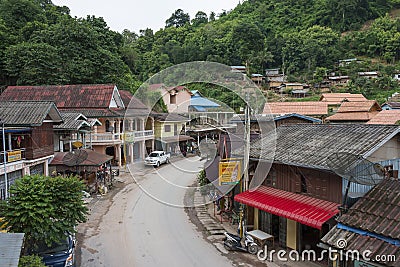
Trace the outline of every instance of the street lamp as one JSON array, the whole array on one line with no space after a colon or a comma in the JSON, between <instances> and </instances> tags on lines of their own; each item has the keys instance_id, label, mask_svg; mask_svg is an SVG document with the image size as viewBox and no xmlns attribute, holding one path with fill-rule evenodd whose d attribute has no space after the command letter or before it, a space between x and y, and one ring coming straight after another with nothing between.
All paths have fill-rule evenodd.
<instances>
[{"instance_id":1,"label":"street lamp","mask_svg":"<svg viewBox=\"0 0 400 267\"><path fill-rule=\"evenodd\" d=\"M8 197L8 181L7 174L6 161L6 157L5 140L5 128L4 123L0 118L0 123L2 127L2 132L3 150L3 165L4 169L5 187L5 199L9 198Z\"/></svg>"}]
</instances>

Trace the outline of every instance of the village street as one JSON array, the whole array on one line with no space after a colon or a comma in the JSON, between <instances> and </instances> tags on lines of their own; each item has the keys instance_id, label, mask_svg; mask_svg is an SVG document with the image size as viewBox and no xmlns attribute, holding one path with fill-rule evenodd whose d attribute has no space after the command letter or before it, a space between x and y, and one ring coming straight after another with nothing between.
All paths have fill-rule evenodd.
<instances>
[{"instance_id":1,"label":"village street","mask_svg":"<svg viewBox=\"0 0 400 267\"><path fill-rule=\"evenodd\" d=\"M121 179L132 179L123 181L127 184L113 197L112 203L107 212L107 206L101 201L92 205L91 214L88 222L80 225L78 229L80 233L84 233L84 238L80 245L81 253L80 266L232 266L231 262L223 256L209 243L204 240L202 235L189 220L184 208L171 206L183 205L185 191L181 186L187 186L193 184L196 174L203 164L197 157L172 162L157 169L136 165L134 170L137 183L129 175L124 174ZM146 190L161 199L162 201L155 200L140 189L139 185ZM94 218L102 213L106 215L96 217L101 221L97 223ZM172 182L179 186L171 186ZM161 202L168 201L170 205Z\"/></svg>"}]
</instances>

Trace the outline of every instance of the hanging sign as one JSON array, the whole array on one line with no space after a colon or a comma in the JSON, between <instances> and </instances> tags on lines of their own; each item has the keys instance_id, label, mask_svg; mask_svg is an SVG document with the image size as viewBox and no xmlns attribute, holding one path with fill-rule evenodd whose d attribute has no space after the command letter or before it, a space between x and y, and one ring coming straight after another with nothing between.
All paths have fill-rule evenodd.
<instances>
[{"instance_id":1,"label":"hanging sign","mask_svg":"<svg viewBox=\"0 0 400 267\"><path fill-rule=\"evenodd\" d=\"M226 159L228 160L219 163L219 185L229 185L236 184L240 181L241 173L241 161L239 160L232 160Z\"/></svg>"}]
</instances>

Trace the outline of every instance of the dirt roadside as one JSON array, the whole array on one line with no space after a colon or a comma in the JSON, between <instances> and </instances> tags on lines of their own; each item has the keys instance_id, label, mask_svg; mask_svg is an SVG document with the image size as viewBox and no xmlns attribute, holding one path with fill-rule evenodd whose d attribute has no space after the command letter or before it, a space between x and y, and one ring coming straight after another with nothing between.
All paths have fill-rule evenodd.
<instances>
[{"instance_id":1,"label":"dirt roadside","mask_svg":"<svg viewBox=\"0 0 400 267\"><path fill-rule=\"evenodd\" d=\"M89 203L88 204L89 214L86 222L78 225L77 230L76 238L78 243L76 253L76 267L80 267L82 260L82 248L90 250L90 248L87 248L84 244L84 240L89 238L95 235L99 234L99 226L103 220L103 216L107 214L114 202L114 198L117 194L126 189L130 184L134 184L134 181L131 177L129 173L124 172L120 171L120 176L116 178L112 188L104 195L94 195L92 199L88 199Z\"/></svg>"}]
</instances>

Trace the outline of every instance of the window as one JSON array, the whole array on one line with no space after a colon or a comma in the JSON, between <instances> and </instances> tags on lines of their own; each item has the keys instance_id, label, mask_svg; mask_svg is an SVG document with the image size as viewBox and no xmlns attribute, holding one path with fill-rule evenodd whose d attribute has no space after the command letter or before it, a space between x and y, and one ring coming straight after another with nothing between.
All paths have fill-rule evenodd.
<instances>
[{"instance_id":1,"label":"window","mask_svg":"<svg viewBox=\"0 0 400 267\"><path fill-rule=\"evenodd\" d=\"M170 95L170 104L176 104L176 95L174 94L175 95Z\"/></svg>"},{"instance_id":2,"label":"window","mask_svg":"<svg viewBox=\"0 0 400 267\"><path fill-rule=\"evenodd\" d=\"M171 132L171 125L164 125L164 132Z\"/></svg>"}]
</instances>

